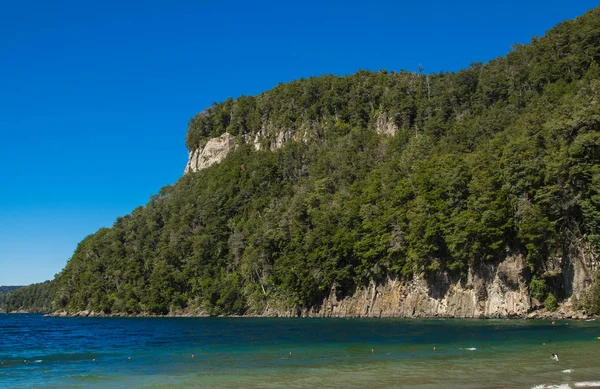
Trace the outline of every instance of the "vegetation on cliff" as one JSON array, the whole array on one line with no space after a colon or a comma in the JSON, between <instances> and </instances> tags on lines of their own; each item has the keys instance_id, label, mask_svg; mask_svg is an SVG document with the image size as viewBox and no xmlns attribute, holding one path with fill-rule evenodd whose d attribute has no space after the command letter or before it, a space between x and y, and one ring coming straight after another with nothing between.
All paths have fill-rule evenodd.
<instances>
[{"instance_id":1,"label":"vegetation on cliff","mask_svg":"<svg viewBox=\"0 0 600 389\"><path fill-rule=\"evenodd\" d=\"M566 295L547 278L547 259L565 254L576 239L585 239L598 251L600 239L600 9L596 9L575 20L564 22L528 45L516 45L507 56L454 73L426 74L406 72L362 71L347 77L323 76L286 83L257 96L245 96L216 104L190 120L186 143L191 150L226 131L241 139L262 132L263 151L255 151L251 145L242 145L218 165L185 176L150 199L149 203L84 239L56 280L56 309L161 314L184 308L200 309L212 314L260 313L270 306L295 309L315 306L331 293L346 297L358 287L392 277L407 278L422 272L447 271L460 277L472 264L500 260L510 253L524 253L539 296L554 306ZM302 135L275 151L266 147L282 132ZM395 136L380 134L382 128L392 128Z\"/></svg>"}]
</instances>

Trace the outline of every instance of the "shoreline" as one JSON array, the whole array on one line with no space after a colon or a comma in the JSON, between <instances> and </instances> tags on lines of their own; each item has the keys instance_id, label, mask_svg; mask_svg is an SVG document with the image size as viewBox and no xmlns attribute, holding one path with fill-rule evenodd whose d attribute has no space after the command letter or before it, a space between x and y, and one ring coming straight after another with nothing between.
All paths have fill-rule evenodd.
<instances>
[{"instance_id":1,"label":"shoreline","mask_svg":"<svg viewBox=\"0 0 600 389\"><path fill-rule=\"evenodd\" d=\"M40 313L47 317L61 317L72 318L77 317L120 318L212 318L220 317L231 318L296 318L301 319L312 318L316 319L321 318L344 319L389 319L393 318L402 319L475 319L479 320L500 319L529 320L575 320L579 321L594 320L600 320L600 316L594 315L588 315L582 312L558 312L534 311L524 315L500 316L480 316L476 317L435 315L431 316L422 315L414 316L389 315L383 316L365 316L351 315L343 316L333 315L329 316L321 315L303 315L275 314L271 313L265 314L229 315L211 315L206 313L196 312L176 312L163 315L159 315L144 313L136 313L132 314L124 313L109 313L89 311L67 312L63 311L55 312L24 312L8 312L17 314L36 313Z\"/></svg>"}]
</instances>

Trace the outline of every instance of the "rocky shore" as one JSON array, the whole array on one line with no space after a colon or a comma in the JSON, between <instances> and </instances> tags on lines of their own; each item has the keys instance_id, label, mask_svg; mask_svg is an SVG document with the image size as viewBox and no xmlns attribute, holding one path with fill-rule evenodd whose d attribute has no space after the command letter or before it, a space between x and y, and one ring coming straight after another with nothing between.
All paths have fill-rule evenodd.
<instances>
[{"instance_id":1,"label":"rocky shore","mask_svg":"<svg viewBox=\"0 0 600 389\"><path fill-rule=\"evenodd\" d=\"M582 311L568 311L560 310L552 312L543 309L534 311L524 315L498 316L487 317L483 316L477 317L477 319L495 319L504 318L509 319L536 320L600 320L600 316L593 315L589 315ZM141 317L162 317L166 318L171 317L214 317L206 313L195 311L185 311L163 315L156 315L145 313L109 313L89 311L88 310L71 313L62 311L45 314L48 317L127 317L132 318ZM226 317L272 318L289 318L293 317L310 318L320 318L324 316L312 315L302 315L298 316L287 313L276 314L271 312L263 314L237 315L231 315ZM393 316L396 318L414 318L421 319L448 318L465 319L465 317L439 316ZM372 316L343 316L343 318L372 318ZM9 313L31 313L18 311ZM336 318L342 318L342 316L333 316ZM388 318L392 316L385 316Z\"/></svg>"}]
</instances>

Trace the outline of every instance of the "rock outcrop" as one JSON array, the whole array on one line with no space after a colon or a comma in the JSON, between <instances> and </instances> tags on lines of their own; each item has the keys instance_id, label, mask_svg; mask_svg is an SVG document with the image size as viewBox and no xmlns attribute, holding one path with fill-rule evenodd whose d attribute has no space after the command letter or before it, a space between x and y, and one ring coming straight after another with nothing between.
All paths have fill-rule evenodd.
<instances>
[{"instance_id":1,"label":"rock outcrop","mask_svg":"<svg viewBox=\"0 0 600 389\"><path fill-rule=\"evenodd\" d=\"M521 255L514 255L499 263L469 268L468 276L462 279L454 279L444 272L437 272L427 277L421 276L406 282L391 279L380 285L371 284L366 288L357 292L351 297L338 301L333 293L326 299L318 311L310 313L309 316L344 317L447 317L469 318L492 317L518 317L526 315L532 306L527 284L528 270L525 265L525 258Z\"/></svg>"},{"instance_id":2,"label":"rock outcrop","mask_svg":"<svg viewBox=\"0 0 600 389\"><path fill-rule=\"evenodd\" d=\"M398 127L392 119L391 121L387 114L384 113L379 115L376 122L376 129L377 133L389 136L395 136L398 131Z\"/></svg>"},{"instance_id":3,"label":"rock outcrop","mask_svg":"<svg viewBox=\"0 0 600 389\"><path fill-rule=\"evenodd\" d=\"M240 144L234 136L228 133L223 133L220 137L209 139L206 144L188 153L188 161L184 170L184 174L191 172L196 172L204 169L222 161L229 153L237 148ZM248 133L241 137L243 143L252 144L255 150L259 150L266 149L275 150L280 148L289 141L296 141L302 139L297 135L301 133L290 129L275 129L268 126L254 133ZM270 137L264 134L272 134Z\"/></svg>"},{"instance_id":4,"label":"rock outcrop","mask_svg":"<svg viewBox=\"0 0 600 389\"><path fill-rule=\"evenodd\" d=\"M185 168L184 174L199 171L222 161L229 153L238 147L235 137L228 133L223 133L222 135L216 138L209 139L204 146L189 152L188 158L188 162Z\"/></svg>"},{"instance_id":5,"label":"rock outcrop","mask_svg":"<svg viewBox=\"0 0 600 389\"><path fill-rule=\"evenodd\" d=\"M409 281L391 279L379 284L372 282L366 287L356 291L352 296L338 299L334 288L320 306L307 310L280 311L276 309L264 311L263 316L344 317L391 317L424 318L438 317L459 318L587 318L585 314L576 310L572 303L573 296L577 299L582 297L590 283L591 276L599 270L598 260L584 247L571 250L560 262L565 270L556 275L564 283L573 285L571 294L565 297L557 312L543 312L536 311L542 305L532 297L528 288L529 270L523 255L513 255L500 262L471 267L466 278L457 279L442 271L426 276L416 277Z\"/></svg>"}]
</instances>

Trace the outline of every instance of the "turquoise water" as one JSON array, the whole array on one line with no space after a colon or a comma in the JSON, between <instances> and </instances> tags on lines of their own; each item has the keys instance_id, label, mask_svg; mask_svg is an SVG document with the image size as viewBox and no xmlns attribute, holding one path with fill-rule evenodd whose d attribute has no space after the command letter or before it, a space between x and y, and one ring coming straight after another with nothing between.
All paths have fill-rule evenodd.
<instances>
[{"instance_id":1,"label":"turquoise water","mask_svg":"<svg viewBox=\"0 0 600 389\"><path fill-rule=\"evenodd\" d=\"M558 321L553 325L548 321L490 320L324 319L190 318L47 318L40 315L0 315L0 388L481 388L557 388L600 387L600 321L586 322ZM560 360L556 362L550 359L551 353L559 353Z\"/></svg>"}]
</instances>

